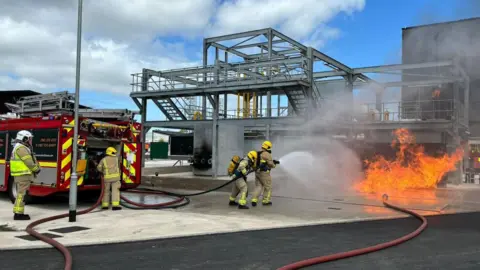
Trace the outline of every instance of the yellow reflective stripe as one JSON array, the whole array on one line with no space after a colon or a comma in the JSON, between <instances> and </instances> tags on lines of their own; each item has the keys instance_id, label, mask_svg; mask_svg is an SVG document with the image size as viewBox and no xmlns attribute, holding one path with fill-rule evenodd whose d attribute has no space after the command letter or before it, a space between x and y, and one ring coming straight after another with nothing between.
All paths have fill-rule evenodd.
<instances>
[{"instance_id":1,"label":"yellow reflective stripe","mask_svg":"<svg viewBox=\"0 0 480 270\"><path fill-rule=\"evenodd\" d=\"M0 160L0 164L5 164L7 162L4 160Z\"/></svg>"},{"instance_id":2,"label":"yellow reflective stripe","mask_svg":"<svg viewBox=\"0 0 480 270\"><path fill-rule=\"evenodd\" d=\"M115 201L116 202L112 201L112 206L118 206L121 204L119 202Z\"/></svg>"},{"instance_id":3,"label":"yellow reflective stripe","mask_svg":"<svg viewBox=\"0 0 480 270\"><path fill-rule=\"evenodd\" d=\"M68 156L63 159L61 165L61 169L65 168L65 166L69 165L71 161L72 157L71 152Z\"/></svg>"},{"instance_id":4,"label":"yellow reflective stripe","mask_svg":"<svg viewBox=\"0 0 480 270\"><path fill-rule=\"evenodd\" d=\"M108 207L109 205L109 204L107 201L106 203L102 202L102 207Z\"/></svg>"},{"instance_id":5,"label":"yellow reflective stripe","mask_svg":"<svg viewBox=\"0 0 480 270\"><path fill-rule=\"evenodd\" d=\"M20 158L23 162L24 161L28 159L33 159L31 155L26 155Z\"/></svg>"},{"instance_id":6,"label":"yellow reflective stripe","mask_svg":"<svg viewBox=\"0 0 480 270\"><path fill-rule=\"evenodd\" d=\"M240 171L245 175L247 174L247 170L245 168Z\"/></svg>"},{"instance_id":7,"label":"yellow reflective stripe","mask_svg":"<svg viewBox=\"0 0 480 270\"><path fill-rule=\"evenodd\" d=\"M40 161L39 163L40 167L55 168L57 167L57 162L44 162Z\"/></svg>"},{"instance_id":8,"label":"yellow reflective stripe","mask_svg":"<svg viewBox=\"0 0 480 270\"><path fill-rule=\"evenodd\" d=\"M229 199L230 201L234 201L237 199L234 197L230 196Z\"/></svg>"}]
</instances>

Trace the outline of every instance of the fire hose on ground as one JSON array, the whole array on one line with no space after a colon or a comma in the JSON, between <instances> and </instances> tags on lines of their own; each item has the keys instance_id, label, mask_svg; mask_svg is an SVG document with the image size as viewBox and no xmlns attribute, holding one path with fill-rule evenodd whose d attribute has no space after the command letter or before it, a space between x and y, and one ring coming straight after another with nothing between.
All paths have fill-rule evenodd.
<instances>
[{"instance_id":1,"label":"fire hose on ground","mask_svg":"<svg viewBox=\"0 0 480 270\"><path fill-rule=\"evenodd\" d=\"M317 257L304 260L292 263L279 268L276 270L290 270L299 269L310 266L314 265L347 258L361 255L378 251L401 244L419 235L427 226L427 222L426 218L412 211L391 204L386 202L388 199L388 195L384 194L383 197L383 204L387 207L395 210L401 212L408 214L422 221L422 224L414 231L408 234L401 237L388 242L381 243L376 245L358 249Z\"/></svg>"},{"instance_id":2,"label":"fire hose on ground","mask_svg":"<svg viewBox=\"0 0 480 270\"><path fill-rule=\"evenodd\" d=\"M412 211L387 203L388 196L384 195L383 204L387 207L413 216L422 221L422 225L413 232L400 238L373 246L355 250L309 259L293 263L279 268L281 270L299 269L308 266L360 255L377 251L403 243L419 235L427 226L427 220L422 216ZM178 197L171 201L154 204L144 204L135 202L121 195L122 200L136 207L127 206L128 208L137 209L160 209L181 207L186 205L191 201L186 197L197 196L218 190L237 180L239 177L231 180L217 187L205 191L188 194L179 194L165 191L147 190L130 190L126 192L153 195L164 195ZM65 270L71 270L73 261L71 253L69 249L57 241L41 234L34 230L34 227L44 223L68 217L69 213L66 213L37 220L29 224L26 229L27 233L48 244L53 246L63 254L65 261ZM94 205L89 208L79 211L76 215L83 215L89 213L98 207L101 203L104 192L103 179L101 185L102 186L101 193ZM180 204L183 200L184 202Z\"/></svg>"},{"instance_id":3,"label":"fire hose on ground","mask_svg":"<svg viewBox=\"0 0 480 270\"><path fill-rule=\"evenodd\" d=\"M144 204L135 202L121 195L121 199L131 205L129 205L122 203L123 206L132 209L157 209L176 208L188 205L190 201L188 197L201 195L218 190L226 186L235 181L241 177L237 177L217 187L205 191L189 194L178 194L166 191L148 190L129 190L125 192L152 195L164 195L178 197L171 201L154 204ZM37 220L29 224L26 229L27 233L46 243L51 245L61 252L63 254L65 261L65 270L71 270L73 261L71 253L68 248L63 245L59 242L52 238L45 236L34 230L34 227L44 223L68 217L69 213L66 213ZM83 215L89 213L97 208L101 203L104 192L104 184L102 178L101 187L101 193L94 205L86 209L77 212L77 215ZM184 203L178 204L183 201Z\"/></svg>"}]
</instances>

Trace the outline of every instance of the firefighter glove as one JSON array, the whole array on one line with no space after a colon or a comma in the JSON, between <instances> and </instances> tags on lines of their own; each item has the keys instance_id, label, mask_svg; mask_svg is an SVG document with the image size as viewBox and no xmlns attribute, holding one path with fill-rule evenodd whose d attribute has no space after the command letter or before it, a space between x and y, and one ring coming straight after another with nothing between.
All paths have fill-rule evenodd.
<instances>
[{"instance_id":1,"label":"firefighter glove","mask_svg":"<svg viewBox=\"0 0 480 270\"><path fill-rule=\"evenodd\" d=\"M280 161L276 160L273 160L273 163L277 165L280 164Z\"/></svg>"}]
</instances>

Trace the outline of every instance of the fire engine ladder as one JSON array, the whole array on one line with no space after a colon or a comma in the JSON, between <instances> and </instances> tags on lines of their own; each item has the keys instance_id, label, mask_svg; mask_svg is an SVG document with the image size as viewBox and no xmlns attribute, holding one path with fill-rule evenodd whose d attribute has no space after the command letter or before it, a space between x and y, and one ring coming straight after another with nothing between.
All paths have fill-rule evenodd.
<instances>
[{"instance_id":1,"label":"fire engine ladder","mask_svg":"<svg viewBox=\"0 0 480 270\"><path fill-rule=\"evenodd\" d=\"M13 112L20 115L34 117L43 116L49 114L53 114L68 113L73 114L75 97L66 91L54 93L30 96L20 98L15 104L5 103L8 108ZM79 111L79 116L82 117L89 118L121 120L127 121L133 119L134 115L140 113L137 111L132 111L125 109L87 109L81 108Z\"/></svg>"},{"instance_id":2,"label":"fire engine ladder","mask_svg":"<svg viewBox=\"0 0 480 270\"><path fill-rule=\"evenodd\" d=\"M15 104L5 103L6 106L14 113L26 116L41 116L49 112L72 110L74 103L70 101L74 100L74 96L70 94L67 91L54 93L30 96L20 98Z\"/></svg>"}]
</instances>

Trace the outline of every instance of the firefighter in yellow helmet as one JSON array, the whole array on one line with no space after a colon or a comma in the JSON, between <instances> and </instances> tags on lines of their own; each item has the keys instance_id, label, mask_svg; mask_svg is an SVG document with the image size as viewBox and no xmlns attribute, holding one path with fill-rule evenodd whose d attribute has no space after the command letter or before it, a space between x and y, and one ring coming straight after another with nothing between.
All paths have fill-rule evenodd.
<instances>
[{"instance_id":1,"label":"firefighter in yellow helmet","mask_svg":"<svg viewBox=\"0 0 480 270\"><path fill-rule=\"evenodd\" d=\"M101 160L97 166L97 170L103 174L104 182L104 194L102 200L102 209L109 209L110 195L111 193L112 210L121 210L120 203L120 189L121 185L120 178L120 170L119 161L116 149L112 147L108 147L106 150L106 156ZM110 192L110 188L113 190Z\"/></svg>"},{"instance_id":2,"label":"firefighter in yellow helmet","mask_svg":"<svg viewBox=\"0 0 480 270\"><path fill-rule=\"evenodd\" d=\"M269 141L264 141L262 145L262 149L259 153L259 163L255 172L255 187L252 196L252 201L251 199L252 206L256 206L258 202L258 198L263 190L263 198L262 205L272 205L271 199L272 185L272 181L271 177L270 170L276 167L280 162L272 159L271 151L272 147L272 143Z\"/></svg>"},{"instance_id":3,"label":"firefighter in yellow helmet","mask_svg":"<svg viewBox=\"0 0 480 270\"><path fill-rule=\"evenodd\" d=\"M40 167L31 148L33 135L29 131L23 130L18 132L14 141L14 147L12 151L10 162L10 173L14 180L14 184L16 185L17 195L15 199L13 211L14 213L14 220L30 220L30 216L24 213L24 198L34 179L40 172Z\"/></svg>"},{"instance_id":4,"label":"firefighter in yellow helmet","mask_svg":"<svg viewBox=\"0 0 480 270\"><path fill-rule=\"evenodd\" d=\"M250 209L247 205L247 198L248 190L247 179L247 175L250 170L254 170L256 167L258 156L256 151L251 151L239 162L237 167L231 176L232 180L237 177L241 177L235 181L232 190L231 194L229 198L229 205L233 206L238 205L238 209ZM239 203L235 202L237 195L240 194L240 198L239 198L238 202Z\"/></svg>"}]
</instances>

